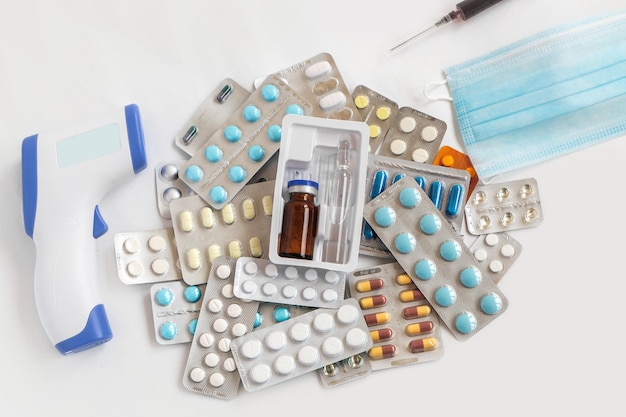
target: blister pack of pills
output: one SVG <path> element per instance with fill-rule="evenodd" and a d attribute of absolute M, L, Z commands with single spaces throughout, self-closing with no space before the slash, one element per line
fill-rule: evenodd
<path fill-rule="evenodd" d="M 398 262 L 456 338 L 462 341 L 470 338 L 503 313 L 508 308 L 508 300 L 489 276 L 484 272 L 483 268 L 453 228 L 441 215 L 427 195 L 417 184 L 413 178 L 406 177 L 393 184 L 377 197 L 364 206 L 364 217 Z"/>
<path fill-rule="evenodd" d="M 338 361 L 323 367 L 318 370 L 319 379 L 323 386 L 330 388 L 350 382 L 370 375 L 372 371 L 371 361 L 367 360 L 365 352 L 361 352 L 340 361 Z"/>
<path fill-rule="evenodd" d="M 522 250 L 522 245 L 509 234 L 505 232 L 500 232 L 481 235 L 468 247 L 474 256 L 484 267 L 485 272 L 490 275 L 494 282 L 498 283 L 503 276 L 510 268 L 520 255 Z"/>
<path fill-rule="evenodd" d="M 179 178 L 180 167 L 185 162 L 181 161 L 173 162 L 159 164 L 155 169 L 155 183 L 157 203 L 157 207 L 161 216 L 167 219 L 171 218 L 170 205 L 172 200 L 196 194 Z"/>
<path fill-rule="evenodd" d="M 228 78 L 222 81 L 201 103 L 192 116 L 183 126 L 176 135 L 174 141 L 176 145 L 188 155 L 194 155 L 201 145 L 221 127 L 228 119 L 250 96 L 250 92 L 233 80 Z"/>
<path fill-rule="evenodd" d="M 246 185 L 232 201 L 219 210 L 211 208 L 205 200 L 196 195 L 172 201 L 170 206 L 173 227 L 183 280 L 190 285 L 206 282 L 213 260 L 220 256 L 236 258 L 247 256 L 258 258 L 262 257 L 267 258 L 273 206 L 274 181 L 264 181 Z"/>
<path fill-rule="evenodd" d="M 238 338 L 252 331 L 255 317 L 259 307 L 259 302 L 241 300 L 234 296 L 233 285 L 235 266 L 235 260 L 227 257 L 218 257 L 213 264 L 207 282 L 194 336 L 191 345 L 183 377 L 183 384 L 188 390 L 209 396 L 228 400 L 236 396 L 240 385 L 240 378 L 231 351 L 232 344 Z"/>
<path fill-rule="evenodd" d="M 377 370 L 437 360 L 443 356 L 444 352 L 441 335 L 439 318 L 425 298 L 399 264 L 395 262 L 354 271 L 348 276 L 350 295 L 358 300 L 374 344 L 366 354 L 373 370 Z"/>
<path fill-rule="evenodd" d="M 327 119 L 306 116 L 287 115 L 283 122 L 284 133 L 280 151 L 274 194 L 274 210 L 272 215 L 269 259 L 276 264 L 286 264 L 298 266 L 313 266 L 340 271 L 350 271 L 356 267 L 358 260 L 362 209 L 364 202 L 365 175 L 367 164 L 367 151 L 368 129 L 364 122 L 358 121 Z M 295 193 L 304 191 L 313 195 L 306 204 L 295 201 L 293 207 L 290 202 L 300 197 Z M 288 203 L 293 209 L 285 209 Z"/>
<path fill-rule="evenodd" d="M 191 342 L 195 332 L 201 304 L 204 293 L 205 285 L 190 286 L 179 280 L 165 283 L 156 283 L 151 286 L 150 291 L 155 336 L 158 343 L 164 345 Z"/>
<path fill-rule="evenodd" d="M 181 280 L 182 276 L 174 240 L 174 233 L 172 228 L 166 228 L 147 231 L 117 233 L 114 237 L 114 245 L 118 277 L 125 284 L 129 285 Z"/>
<path fill-rule="evenodd" d="M 432 163 L 438 151 L 448 125 L 442 120 L 441 120 L 410 107 L 404 106 L 399 109 L 396 114 L 382 144 L 377 152 L 378 154 L 402 159 L 425 163 Z"/>
<path fill-rule="evenodd" d="M 336 309 L 319 308 L 286 321 L 251 332 L 232 341 L 231 348 L 243 386 L 249 392 L 260 390 L 297 377 L 367 350 L 371 347 L 372 341 L 368 334 L 366 325 L 356 300 L 350 298 L 344 300 L 341 306 Z"/>
<path fill-rule="evenodd" d="M 469 173 L 470 177 L 468 191 L 466 198 L 471 194 L 478 183 L 479 179 L 469 156 L 449 146 L 441 146 L 432 163 L 434 165 L 438 165 L 453 168 L 465 170 Z"/>
<path fill-rule="evenodd" d="M 283 117 L 288 114 L 310 115 L 313 107 L 283 80 L 276 76 L 269 76 L 228 119 L 218 130 L 205 141 L 181 168 L 183 182 L 209 203 L 213 208 L 220 209 L 233 199 L 237 194 L 278 150 L 281 143 Z"/>
<path fill-rule="evenodd" d="M 524 179 L 476 186 L 465 206 L 465 215 L 468 232 L 474 235 L 510 231 L 538 226 L 543 220 L 543 215 L 537 182 L 534 178 Z"/>
<path fill-rule="evenodd" d="M 242 257 L 237 260 L 234 282 L 234 292 L 237 297 L 244 299 L 250 299 L 263 302 L 270 302 L 322 308 L 335 308 L 339 306 L 344 298 L 347 273 L 338 271 L 317 268 L 288 265 L 277 265 L 266 259 L 258 259 L 247 257 Z"/>
<path fill-rule="evenodd" d="M 367 202 L 379 195 L 393 183 L 404 177 L 413 177 L 418 185 L 427 193 L 430 199 L 443 216 L 458 233 L 461 229 L 464 217 L 463 211 L 469 183 L 469 174 L 463 170 L 410 161 L 406 161 L 379 155 L 369 154 L 368 159 L 368 164 L 365 189 Z M 378 239 L 370 225 L 364 220 L 362 228 L 360 253 L 372 256 L 383 257 L 390 257 L 389 252 L 385 245 Z"/>
<path fill-rule="evenodd" d="M 377 153 L 391 125 L 399 107 L 397 103 L 366 86 L 362 85 L 357 85 L 352 93 L 352 99 L 361 116 L 362 120 L 369 126 L 369 139 L 368 152 L 373 154 Z"/>
<path fill-rule="evenodd" d="M 318 117 L 345 120 L 362 120 L 351 98 L 350 92 L 345 83 L 333 57 L 328 53 L 321 53 L 315 56 L 279 71 L 276 75 L 283 79 L 309 102 L 314 104 L 312 115 Z"/>

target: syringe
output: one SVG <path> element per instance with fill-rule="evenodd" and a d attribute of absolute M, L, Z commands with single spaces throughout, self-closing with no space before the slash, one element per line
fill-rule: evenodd
<path fill-rule="evenodd" d="M 404 46 L 430 31 L 436 28 L 446 24 L 454 20 L 459 19 L 465 21 L 475 16 L 494 5 L 502 1 L 503 0 L 464 0 L 456 5 L 456 9 L 446 15 L 433 25 L 427 28 L 405 40 L 394 46 L 389 50 L 392 52 Z"/>

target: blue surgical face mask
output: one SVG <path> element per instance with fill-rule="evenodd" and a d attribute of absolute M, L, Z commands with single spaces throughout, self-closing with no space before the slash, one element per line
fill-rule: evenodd
<path fill-rule="evenodd" d="M 444 69 L 463 141 L 479 177 L 486 178 L 550 159 L 626 134 L 626 10 L 569 24 L 543 32 L 467 62 Z"/>

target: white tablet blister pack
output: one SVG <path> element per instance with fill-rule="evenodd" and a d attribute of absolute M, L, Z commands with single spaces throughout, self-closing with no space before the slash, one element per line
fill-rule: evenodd
<path fill-rule="evenodd" d="M 372 370 L 377 370 L 432 361 L 441 358 L 444 353 L 439 319 L 423 295 L 398 263 L 394 262 L 386 264 L 354 271 L 348 276 L 350 295 L 358 300 L 373 341 L 373 346 L 366 354 L 371 363 Z"/>
<path fill-rule="evenodd" d="M 177 133 L 174 140 L 175 144 L 188 155 L 193 155 L 214 132 L 218 130 L 228 119 L 250 96 L 250 92 L 230 78 L 226 78 L 202 101 L 192 116 Z"/>
<path fill-rule="evenodd" d="M 361 121 L 361 117 L 351 99 L 350 93 L 344 81 L 333 57 L 328 53 L 321 53 L 304 61 L 295 64 L 275 74 L 284 80 L 301 95 L 304 99 L 313 104 L 313 111 L 312 116 L 324 118 Z"/>
<path fill-rule="evenodd" d="M 442 120 L 436 118 L 410 107 L 405 106 L 400 108 L 397 112 L 383 142 L 379 147 L 377 154 L 408 160 L 425 163 L 432 163 L 438 151 L 447 128 L 446 123 Z"/>
<path fill-rule="evenodd" d="M 368 164 L 366 180 L 366 203 L 377 196 L 393 183 L 404 177 L 413 177 L 418 185 L 427 193 L 430 199 L 443 216 L 457 232 L 461 230 L 464 217 L 464 207 L 471 174 L 464 170 L 410 161 L 406 161 L 384 156 L 370 154 L 368 158 Z M 372 256 L 385 257 L 391 256 L 385 245 L 377 238 L 370 225 L 364 221 L 362 229 L 360 253 Z"/>
<path fill-rule="evenodd" d="M 151 302 L 155 336 L 158 343 L 164 345 L 190 342 L 194 336 L 205 286 L 204 285 L 190 286 L 179 280 L 170 282 L 153 284 L 150 289 Z"/>
<path fill-rule="evenodd" d="M 250 392 L 266 388 L 318 369 L 367 350 L 371 347 L 372 341 L 368 334 L 366 325 L 356 300 L 350 298 L 344 300 L 341 306 L 336 309 L 320 308 L 274 325 L 259 329 L 233 340 L 230 347 L 244 388 Z"/>
<path fill-rule="evenodd" d="M 265 181 L 246 185 L 235 197 L 235 198 L 219 210 L 209 206 L 205 200 L 196 195 L 175 200 L 171 204 L 172 222 L 183 280 L 190 285 L 206 282 L 213 260 L 220 256 L 236 258 L 247 256 L 258 258 L 267 258 L 273 206 L 274 181 Z"/>
<path fill-rule="evenodd" d="M 357 85 L 352 93 L 352 99 L 362 118 L 369 128 L 369 139 L 368 152 L 373 154 L 377 153 L 391 125 L 399 107 L 396 102 L 363 85 Z"/>
<path fill-rule="evenodd" d="M 465 208 L 465 215 L 468 232 L 474 235 L 509 231 L 539 226 L 543 220 L 543 216 L 537 183 L 533 177 L 519 180 L 481 185 L 477 185 L 468 199 Z"/>
<path fill-rule="evenodd" d="M 278 150 L 281 145 L 282 133 L 281 124 L 284 116 L 288 114 L 310 115 L 313 107 L 280 78 L 272 75 L 268 77 L 228 119 L 218 130 L 205 141 L 181 168 L 183 182 L 209 203 L 214 209 L 220 209 L 230 202 L 234 197 Z"/>
<path fill-rule="evenodd" d="M 393 184 L 377 197 L 364 206 L 364 217 L 374 229 L 376 234 L 387 247 L 452 333 L 459 341 L 467 340 L 503 313 L 508 308 L 508 300 L 489 276 L 450 224 L 445 220 L 424 191 L 417 184 L 413 178 L 406 177 Z"/>
<path fill-rule="evenodd" d="M 188 390 L 209 396 L 227 400 L 236 396 L 240 385 L 240 378 L 231 351 L 232 344 L 238 338 L 252 331 L 256 314 L 259 307 L 259 302 L 241 300 L 234 296 L 233 285 L 235 266 L 235 260 L 227 257 L 218 257 L 212 265 L 201 307 L 194 335 L 183 375 L 183 384 Z"/>
<path fill-rule="evenodd" d="M 484 271 L 491 276 L 492 280 L 496 283 L 503 277 L 520 255 L 522 250 L 522 245 L 509 234 L 504 232 L 479 235 L 469 247 L 474 256 L 484 267 Z"/>
<path fill-rule="evenodd" d="M 171 218 L 170 205 L 173 200 L 188 196 L 195 195 L 195 192 L 188 187 L 179 177 L 180 168 L 185 161 L 179 161 L 159 164 L 155 169 L 155 182 L 157 205 L 160 216 L 167 219 Z"/>
<path fill-rule="evenodd" d="M 172 227 L 154 230 L 137 232 L 127 232 L 117 233 L 114 237 L 114 245 L 118 277 L 124 284 L 131 285 L 180 280 L 182 276 L 174 239 L 174 233 Z"/>
<path fill-rule="evenodd" d="M 270 302 L 311 307 L 330 308 L 337 308 L 344 299 L 346 280 L 346 272 L 309 267 L 305 267 L 289 265 L 277 265 L 266 259 L 258 259 L 247 257 L 242 257 L 237 260 L 234 282 L 234 292 L 237 297 L 244 299 L 250 299 L 263 302 Z"/>
<path fill-rule="evenodd" d="M 367 151 L 368 129 L 366 123 L 358 121 L 327 119 L 307 116 L 287 115 L 283 121 L 283 138 L 280 149 L 274 195 L 274 209 L 272 215 L 269 258 L 273 263 L 300 266 L 314 266 L 319 268 L 346 272 L 355 268 L 358 261 L 362 209 L 364 202 L 365 175 L 367 163 Z"/>

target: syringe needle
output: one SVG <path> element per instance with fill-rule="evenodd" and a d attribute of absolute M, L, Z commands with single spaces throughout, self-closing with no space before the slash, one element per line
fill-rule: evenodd
<path fill-rule="evenodd" d="M 390 50 L 392 52 L 425 34 L 431 30 L 437 27 L 437 23 L 425 29 L 405 40 L 392 47 Z"/>

